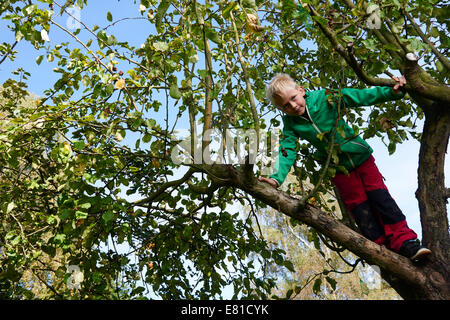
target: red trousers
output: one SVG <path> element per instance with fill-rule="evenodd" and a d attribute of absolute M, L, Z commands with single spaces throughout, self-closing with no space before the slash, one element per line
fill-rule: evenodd
<path fill-rule="evenodd" d="M 414 231 L 408 228 L 405 217 L 394 200 L 390 195 L 383 181 L 383 178 L 376 165 L 373 156 L 369 156 L 371 157 L 347 175 L 343 173 L 337 173 L 333 180 L 348 210 L 352 215 L 362 234 L 367 238 L 394 251 L 398 252 L 403 242 L 407 240 L 416 239 L 417 235 Z"/>

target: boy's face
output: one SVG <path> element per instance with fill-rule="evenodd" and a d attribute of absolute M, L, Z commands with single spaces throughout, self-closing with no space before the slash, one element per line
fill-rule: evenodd
<path fill-rule="evenodd" d="M 296 85 L 292 87 L 290 87 L 279 93 L 274 99 L 275 105 L 283 112 L 289 115 L 294 116 L 300 116 L 304 114 L 306 109 L 306 102 L 304 98 L 305 92 L 304 88 L 300 86 Z"/>

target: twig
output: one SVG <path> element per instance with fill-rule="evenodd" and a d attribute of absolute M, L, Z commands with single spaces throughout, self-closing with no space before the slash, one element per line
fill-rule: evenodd
<path fill-rule="evenodd" d="M 444 65 L 447 70 L 450 70 L 450 60 L 445 57 L 444 55 L 439 52 L 433 44 L 423 32 L 414 20 L 409 13 L 404 10 L 403 9 L 403 13 L 408 19 L 416 32 L 425 43 L 429 45 L 432 51 L 443 65 Z"/>
<path fill-rule="evenodd" d="M 16 45 L 17 45 L 18 41 L 14 41 L 16 42 L 11 46 L 10 51 L 6 52 L 2 59 L 1 61 L 0 59 L 0 63 L 1 65 L 4 61 L 12 51 Z"/>
<path fill-rule="evenodd" d="M 149 197 L 134 202 L 133 205 L 138 206 L 142 206 L 148 203 L 150 203 L 160 195 L 165 192 L 168 188 L 173 187 L 177 187 L 188 180 L 196 170 L 192 168 L 190 168 L 184 176 L 180 179 L 172 181 L 165 183 L 155 192 Z"/>
<path fill-rule="evenodd" d="M 57 23 L 52 19 L 50 19 L 51 22 L 62 30 L 69 34 L 71 36 L 85 48 L 94 58 L 96 62 L 102 64 L 103 67 L 107 70 L 109 70 L 109 68 L 99 59 L 95 53 L 91 50 L 74 34 L 70 31 L 63 27 Z"/>

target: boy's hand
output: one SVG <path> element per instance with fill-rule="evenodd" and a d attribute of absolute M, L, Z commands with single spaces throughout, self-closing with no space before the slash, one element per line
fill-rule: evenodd
<path fill-rule="evenodd" d="M 259 177 L 258 180 L 264 182 L 268 183 L 269 184 L 273 187 L 276 188 L 278 187 L 278 183 L 273 179 L 271 178 Z"/>
<path fill-rule="evenodd" d="M 397 82 L 396 83 L 392 90 L 394 94 L 398 94 L 402 93 L 402 90 L 398 90 L 400 89 L 406 84 L 406 80 L 404 76 L 398 77 L 393 76 L 392 79 L 393 79 Z"/>

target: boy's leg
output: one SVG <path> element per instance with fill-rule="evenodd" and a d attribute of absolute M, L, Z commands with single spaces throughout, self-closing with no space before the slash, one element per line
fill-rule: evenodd
<path fill-rule="evenodd" d="M 405 241 L 415 239 L 417 238 L 417 234 L 407 226 L 406 218 L 389 193 L 387 188 L 383 182 L 383 178 L 376 165 L 373 156 L 372 156 L 356 169 L 356 170 L 361 179 L 371 206 L 379 213 L 384 227 L 384 231 L 390 242 L 389 246 L 394 251 L 399 252 L 402 245 Z"/>
<path fill-rule="evenodd" d="M 386 239 L 383 228 L 377 215 L 372 210 L 361 180 L 356 171 L 351 171 L 348 176 L 342 173 L 337 173 L 335 177 L 332 180 L 336 186 L 348 210 L 352 215 L 362 234 L 367 238 L 381 245 L 384 244 Z"/>

